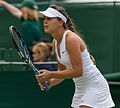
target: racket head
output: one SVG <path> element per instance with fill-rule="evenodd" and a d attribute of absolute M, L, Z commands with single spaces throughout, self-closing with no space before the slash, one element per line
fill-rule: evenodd
<path fill-rule="evenodd" d="M 10 26 L 9 28 L 10 36 L 11 36 L 16 49 L 17 49 L 18 53 L 20 56 L 24 61 L 25 62 L 34 70 L 35 74 L 40 74 L 40 73 L 37 69 L 36 67 L 35 69 L 34 63 L 33 63 L 31 58 L 30 55 L 29 51 L 23 39 L 18 31 L 14 26 Z M 48 83 L 44 82 L 42 83 L 44 87 L 45 85 L 45 90 L 49 90 L 49 86 Z"/>
<path fill-rule="evenodd" d="M 17 49 L 18 53 L 23 60 L 27 63 L 29 63 L 30 59 L 31 59 L 29 51 L 25 43 L 23 38 L 21 36 L 17 29 L 13 26 L 10 26 L 9 28 L 10 36 L 11 36 L 16 49 Z"/>

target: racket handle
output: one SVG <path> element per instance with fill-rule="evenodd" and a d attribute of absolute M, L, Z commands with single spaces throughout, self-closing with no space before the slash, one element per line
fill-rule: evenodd
<path fill-rule="evenodd" d="M 48 91 L 50 88 L 48 84 L 49 83 L 44 82 L 40 83 L 45 87 L 44 91 Z M 40 74 L 41 73 L 36 71 L 35 74 L 36 75 Z"/>
<path fill-rule="evenodd" d="M 44 82 L 40 83 L 45 87 L 44 91 L 48 91 L 50 88 L 48 84 L 49 83 Z"/>

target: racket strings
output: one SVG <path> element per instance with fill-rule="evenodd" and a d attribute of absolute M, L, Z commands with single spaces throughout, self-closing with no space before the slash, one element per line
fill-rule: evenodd
<path fill-rule="evenodd" d="M 15 42 L 18 48 L 21 53 L 21 56 L 25 58 L 26 61 L 30 61 L 28 60 L 29 58 L 29 54 L 25 45 L 24 46 L 24 42 L 22 38 L 19 38 L 19 33 L 18 35 L 17 31 L 14 30 L 13 32 L 13 36 L 12 34 L 14 41 L 15 39 Z"/>

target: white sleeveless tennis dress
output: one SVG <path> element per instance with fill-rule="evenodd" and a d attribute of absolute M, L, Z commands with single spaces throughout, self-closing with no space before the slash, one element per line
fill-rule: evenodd
<path fill-rule="evenodd" d="M 84 105 L 86 105 L 93 108 L 110 108 L 115 106 L 110 93 L 108 84 L 106 80 L 95 65 L 93 63 L 91 59 L 90 58 L 89 53 L 86 48 L 82 53 L 83 65 L 83 76 L 75 78 L 73 78 L 73 80 L 75 84 L 75 92 L 73 97 L 71 106 L 74 108 L 79 108 L 79 106 Z M 66 34 L 72 31 L 68 30 L 63 34 L 63 37 L 60 46 L 60 55 L 61 57 L 58 56 L 57 43 L 57 41 L 55 41 L 55 49 L 58 60 L 60 63 L 66 66 L 66 68 L 70 69 L 72 67 L 71 64 L 70 59 L 68 53 L 66 49 Z"/>

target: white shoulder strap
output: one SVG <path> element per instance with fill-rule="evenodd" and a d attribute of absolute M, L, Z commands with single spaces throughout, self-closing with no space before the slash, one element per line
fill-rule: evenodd
<path fill-rule="evenodd" d="M 64 45 L 62 46 L 63 50 L 66 50 L 66 36 L 69 31 L 70 30 L 68 30 L 64 32 L 62 41 L 61 45 Z"/>

